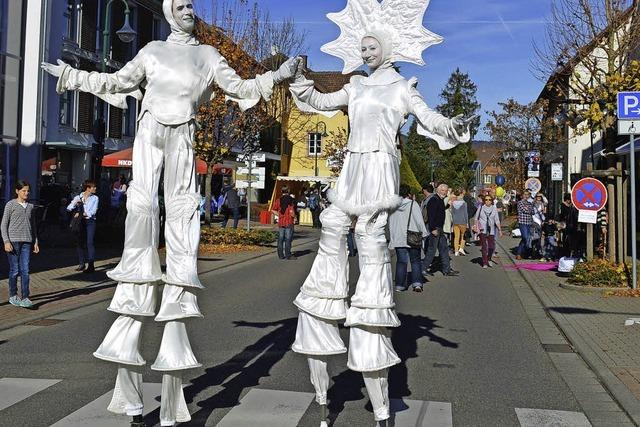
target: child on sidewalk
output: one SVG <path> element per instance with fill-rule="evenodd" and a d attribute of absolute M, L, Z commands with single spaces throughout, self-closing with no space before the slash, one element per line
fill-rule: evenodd
<path fill-rule="evenodd" d="M 30 187 L 28 182 L 19 180 L 15 186 L 16 198 L 6 203 L 0 227 L 5 249 L 9 263 L 9 303 L 19 307 L 30 308 L 34 305 L 29 298 L 29 276 L 30 254 L 39 252 L 38 240 L 36 234 L 37 230 L 35 218 L 35 206 L 28 202 Z M 17 282 L 20 275 L 22 298 L 18 297 Z"/>

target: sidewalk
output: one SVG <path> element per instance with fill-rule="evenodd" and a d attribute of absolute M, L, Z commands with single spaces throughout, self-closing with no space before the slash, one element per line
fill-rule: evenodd
<path fill-rule="evenodd" d="M 601 382 L 636 424 L 640 425 L 640 325 L 624 326 L 626 319 L 640 316 L 640 302 L 639 298 L 605 297 L 598 293 L 587 293 L 561 288 L 560 283 L 566 282 L 566 278 L 561 277 L 554 271 L 533 271 L 518 269 L 519 273 L 524 278 L 545 308 L 548 315 L 552 318 L 574 348 L 596 374 Z M 505 237 L 499 244 L 504 267 L 521 264 L 526 261 L 516 261 L 509 248 L 517 246 L 519 239 Z"/>
<path fill-rule="evenodd" d="M 0 331 L 27 324 L 36 325 L 48 321 L 48 318 L 67 311 L 110 300 L 117 284 L 107 277 L 106 273 L 118 264 L 122 248 L 99 244 L 96 251 L 99 258 L 95 264 L 97 272 L 89 274 L 75 271 L 77 260 L 75 248 L 69 244 L 59 242 L 55 245 L 42 246 L 41 253 L 32 257 L 30 280 L 30 298 L 34 303 L 34 307 L 30 309 L 16 307 L 8 304 L 7 256 L 0 256 Z M 209 255 L 203 254 L 198 259 L 198 273 L 204 274 L 264 256 L 276 253 L 275 244 L 255 251 Z M 294 242 L 294 247 L 319 239 L 319 231 L 306 227 L 297 227 Z M 160 250 L 160 255 L 164 268 L 164 250 Z"/>

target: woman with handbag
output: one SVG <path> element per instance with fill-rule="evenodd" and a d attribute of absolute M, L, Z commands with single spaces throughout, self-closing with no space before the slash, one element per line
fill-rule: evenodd
<path fill-rule="evenodd" d="M 86 273 L 91 273 L 95 271 L 94 263 L 95 259 L 95 250 L 94 239 L 96 227 L 96 215 L 98 208 L 99 198 L 95 195 L 97 187 L 95 183 L 90 180 L 86 180 L 83 184 L 81 193 L 75 197 L 67 207 L 67 210 L 71 212 L 70 228 L 76 237 L 77 252 L 79 259 L 79 264 L 75 271 L 82 271 Z M 85 269 L 85 261 L 89 263 Z M 85 248 L 87 253 L 87 257 L 85 257 Z"/>
<path fill-rule="evenodd" d="M 497 209 L 493 202 L 493 198 L 489 195 L 485 195 L 483 201 L 483 205 L 479 207 L 474 218 L 473 231 L 479 234 L 482 251 L 482 268 L 486 268 L 493 265 L 492 257 L 495 250 L 495 235 L 502 236 L 501 226 L 499 218 L 499 214 Z"/>
<path fill-rule="evenodd" d="M 402 183 L 399 190 L 399 194 L 403 198 L 399 207 L 389 215 L 390 249 L 395 249 L 397 257 L 395 275 L 395 290 L 399 292 L 407 290 L 409 286 L 416 292 L 422 292 L 423 288 L 421 273 L 421 250 L 423 239 L 429 234 L 422 218 L 420 206 L 415 201 L 408 185 Z M 411 264 L 410 282 L 407 287 L 407 268 L 409 263 Z"/>

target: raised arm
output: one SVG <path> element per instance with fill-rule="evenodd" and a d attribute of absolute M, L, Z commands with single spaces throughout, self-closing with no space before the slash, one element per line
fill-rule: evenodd
<path fill-rule="evenodd" d="M 448 118 L 429 108 L 420 93 L 410 83 L 409 88 L 409 103 L 410 113 L 414 115 L 418 121 L 418 133 L 436 141 L 441 150 L 451 149 L 460 143 L 470 142 L 470 134 L 468 128 L 468 121 L 463 119 L 459 116 L 453 119 Z"/>
<path fill-rule="evenodd" d="M 345 85 L 341 90 L 331 93 L 322 93 L 316 90 L 314 86 L 314 82 L 303 77 L 297 79 L 294 83 L 290 84 L 290 90 L 296 101 L 299 107 L 302 106 L 301 110 L 306 111 L 304 106 L 306 105 L 316 110 L 323 112 L 331 112 L 336 111 L 348 105 L 350 84 Z"/>
<path fill-rule="evenodd" d="M 113 73 L 90 72 L 76 69 L 60 60 L 57 65 L 42 63 L 42 68 L 49 73 L 58 78 L 56 89 L 57 93 L 61 94 L 68 90 L 76 90 L 94 94 L 110 104 L 123 109 L 127 109 L 126 96 L 132 96 L 140 100 L 142 96 L 138 86 L 145 78 L 145 70 L 142 58 L 144 49 L 136 57 L 123 66 L 123 68 Z"/>
<path fill-rule="evenodd" d="M 215 82 L 225 93 L 227 98 L 237 102 L 243 111 L 254 106 L 262 99 L 268 101 L 272 95 L 274 85 L 293 77 L 298 66 L 299 58 L 291 58 L 284 63 L 279 69 L 274 72 L 270 71 L 257 76 L 253 79 L 243 79 L 238 75 L 234 69 L 230 67 L 226 59 L 215 50 L 214 56 L 216 63 L 214 67 L 214 78 Z"/>

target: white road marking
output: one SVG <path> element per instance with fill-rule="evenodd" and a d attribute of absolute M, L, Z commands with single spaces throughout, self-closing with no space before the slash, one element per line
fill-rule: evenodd
<path fill-rule="evenodd" d="M 97 427 L 129 427 L 131 419 L 125 415 L 119 415 L 107 411 L 107 407 L 112 397 L 113 389 L 84 406 L 55 423 L 50 427 L 84 427 L 88 426 Z M 144 414 L 150 413 L 160 407 L 160 402 L 161 384 L 151 383 L 143 383 L 143 394 Z"/>
<path fill-rule="evenodd" d="M 584 413 L 578 412 L 521 408 L 515 408 L 521 427 L 592 427 Z"/>
<path fill-rule="evenodd" d="M 62 380 L 50 379 L 38 379 L 16 378 L 0 378 L 0 411 L 5 409 L 39 392 L 60 382 Z"/>
<path fill-rule="evenodd" d="M 452 407 L 451 403 L 445 402 L 437 402 L 402 399 L 391 399 L 391 411 L 394 415 L 393 420 L 396 426 L 419 427 L 453 427 Z"/>
<path fill-rule="evenodd" d="M 258 389 L 251 389 L 242 399 L 239 405 L 235 407 L 218 423 L 216 427 L 237 427 L 241 426 L 264 427 L 296 427 L 314 398 L 313 394 L 307 393 Z"/>

